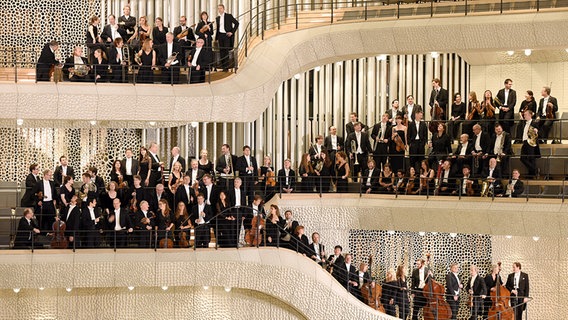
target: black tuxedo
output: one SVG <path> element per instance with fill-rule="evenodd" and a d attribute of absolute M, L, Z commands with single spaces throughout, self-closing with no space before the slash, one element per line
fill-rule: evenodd
<path fill-rule="evenodd" d="M 75 56 L 73 55 L 65 59 L 65 62 L 62 71 L 64 75 L 64 80 L 75 81 L 87 81 L 92 80 L 88 72 L 85 76 L 78 76 L 74 73 L 73 76 L 69 77 L 70 73 L 69 68 L 74 68 L 78 65 L 75 65 Z M 88 66 L 88 62 L 87 58 L 83 57 L 80 57 L 82 61 L 85 66 Z"/>
<path fill-rule="evenodd" d="M 222 154 L 217 160 L 215 164 L 215 171 L 220 174 L 224 173 L 224 169 L 230 165 L 227 162 L 224 154 Z M 232 166 L 230 166 L 230 170 L 227 174 L 234 174 L 234 171 L 237 170 L 236 165 L 237 165 L 238 157 L 235 155 L 230 154 Z"/>
<path fill-rule="evenodd" d="M 337 143 L 337 147 L 341 149 L 337 150 L 333 150 L 331 136 L 329 135 L 325 137 L 324 142 L 324 146 L 327 151 L 331 154 L 331 152 L 341 151 L 344 150 L 344 142 L 342 137 L 337 135 L 336 138 Z"/>
<path fill-rule="evenodd" d="M 459 296 L 461 292 L 458 280 L 455 275 L 450 271 L 446 276 L 446 300 L 450 306 L 452 313 L 452 319 L 457 319 L 457 315 L 459 308 Z M 458 300 L 456 301 L 453 296 L 458 296 Z"/>
<path fill-rule="evenodd" d="M 132 221 L 133 225 L 137 232 L 133 236 L 138 239 L 138 243 L 139 247 L 143 248 L 147 248 L 151 247 L 152 232 L 156 225 L 155 211 L 149 210 L 145 216 L 142 210 L 138 210 L 134 216 L 134 221 Z M 150 223 L 145 224 L 142 220 L 147 217 Z M 148 226 L 152 228 L 149 231 Z"/>
<path fill-rule="evenodd" d="M 353 260 L 348 270 L 347 266 L 344 261 L 340 264 L 336 261 L 334 268 L 334 273 L 336 274 L 336 278 L 344 288 L 346 288 L 349 292 L 354 293 L 353 285 L 349 284 L 349 281 L 353 281 L 358 282 L 357 270 L 354 265 Z"/>
<path fill-rule="evenodd" d="M 136 18 L 132 16 L 128 16 L 128 18 L 123 15 L 118 18 L 119 28 L 124 30 L 127 37 L 129 37 L 133 35 L 135 31 L 136 22 Z M 125 37 L 124 42 L 125 42 L 129 39 Z"/>
<path fill-rule="evenodd" d="M 517 295 L 511 293 L 511 306 L 514 307 L 523 303 L 523 298 L 529 297 L 529 278 L 527 273 L 521 272 L 520 273 L 517 286 L 515 286 L 515 273 L 509 274 L 505 286 L 510 291 L 517 289 Z M 522 314 L 526 306 L 526 304 L 521 307 L 515 308 L 515 320 L 522 320 Z"/>
<path fill-rule="evenodd" d="M 468 164 L 471 168 L 472 166 L 472 154 L 471 154 L 474 149 L 474 145 L 472 141 L 470 140 L 467 145 L 465 151 L 465 156 L 460 156 L 461 153 L 464 147 L 463 147 L 462 143 L 458 143 L 458 145 L 454 154 L 456 157 L 455 162 L 456 166 L 455 167 L 455 172 L 461 177 L 463 165 Z"/>
<path fill-rule="evenodd" d="M 425 150 L 425 146 L 427 142 L 428 138 L 428 127 L 425 121 L 420 121 L 418 130 L 417 130 L 415 121 L 409 123 L 407 135 L 409 147 L 410 161 L 410 166 L 414 167 L 418 170 L 420 163 L 424 158 Z M 420 139 L 416 139 L 417 136 Z"/>
<path fill-rule="evenodd" d="M 97 222 L 91 219 L 90 211 L 88 205 L 81 210 L 81 218 L 80 229 L 83 231 L 81 235 L 82 240 L 81 242 L 81 246 L 84 247 L 92 248 L 98 245 L 99 241 L 99 230 L 104 229 L 102 218 Z M 95 219 L 101 218 L 101 216 L 102 212 L 100 207 L 94 207 L 94 215 Z"/>
<path fill-rule="evenodd" d="M 348 122 L 345 126 L 345 130 L 344 135 L 346 138 L 352 133 L 356 130 L 354 130 L 354 125 L 352 122 Z M 362 128 L 362 132 L 366 132 L 369 129 L 368 126 L 365 125 L 361 123 Z"/>
<path fill-rule="evenodd" d="M 505 131 L 501 134 L 503 135 L 502 140 L 503 143 L 502 148 L 502 152 L 506 155 L 502 155 L 500 165 L 501 173 L 505 173 L 508 177 L 509 169 L 509 156 L 512 155 L 511 140 L 511 134 Z M 495 146 L 497 138 L 497 134 L 491 139 L 491 144 L 489 148 L 489 155 L 496 157 L 495 150 Z"/>
<path fill-rule="evenodd" d="M 509 111 L 506 112 L 502 110 L 502 107 L 499 107 L 499 121 L 503 128 L 503 130 L 510 133 L 510 128 L 513 124 L 512 120 L 514 119 L 514 108 L 516 104 L 517 100 L 516 93 L 514 89 L 510 89 L 508 94 L 507 101 L 505 101 L 505 88 L 499 90 L 496 96 L 503 105 L 504 106 L 509 108 Z"/>
<path fill-rule="evenodd" d="M 473 148 L 476 153 L 478 152 L 482 152 L 484 154 L 489 154 L 490 152 L 491 142 L 491 138 L 490 134 L 484 131 L 483 131 L 479 134 L 481 135 L 480 140 L 480 144 L 481 150 L 477 150 L 475 146 L 476 141 L 477 137 L 476 135 L 473 135 L 471 139 L 471 143 Z"/>
<path fill-rule="evenodd" d="M 426 305 L 427 301 L 423 294 L 423 289 L 419 288 L 420 280 L 420 274 L 419 269 L 413 269 L 411 277 L 411 294 L 415 294 L 413 302 L 413 306 L 412 319 L 418 319 L 418 314 L 422 308 Z M 424 267 L 424 280 L 427 286 L 429 277 L 428 273 L 430 268 Z"/>
<path fill-rule="evenodd" d="M 513 187 L 513 190 L 510 196 L 515 198 L 520 196 L 524 191 L 524 185 L 523 181 L 519 179 L 519 181 L 518 179 Z M 509 179 L 504 187 L 503 191 L 503 195 L 504 197 L 507 196 L 507 190 L 508 186 L 512 181 L 512 179 Z"/>
<path fill-rule="evenodd" d="M 37 182 L 34 194 L 42 192 L 44 196 L 44 200 L 41 200 L 43 206 L 37 206 L 36 211 L 36 216 L 38 217 L 41 230 L 50 230 L 55 219 L 55 214 L 56 214 L 54 201 L 57 201 L 58 195 L 54 181 L 49 181 L 50 188 L 52 197 L 51 201 L 45 201 L 45 195 L 46 195 L 44 187 L 43 179 L 41 179 Z"/>
<path fill-rule="evenodd" d="M 317 249 L 317 253 L 313 243 L 312 241 L 307 249 L 308 253 L 307 256 L 313 260 L 316 261 L 316 259 L 312 258 L 312 256 L 316 256 L 317 257 L 319 255 L 322 262 L 318 262 L 318 263 L 322 264 L 324 260 L 325 262 L 325 258 L 322 254 L 325 250 L 325 246 L 322 244 L 321 243 L 317 244 L 318 248 Z"/>
<path fill-rule="evenodd" d="M 182 33 L 182 26 L 178 26 L 174 28 L 173 33 L 174 37 L 174 41 L 179 42 L 182 47 L 185 46 L 189 46 L 196 41 L 195 35 L 193 30 L 191 27 L 187 26 L 185 27 L 188 29 L 187 40 L 181 40 L 177 38 L 178 35 Z"/>
<path fill-rule="evenodd" d="M 197 169 L 196 179 L 199 183 L 200 182 L 205 173 L 205 171 L 201 169 Z M 193 169 L 190 168 L 186 173 L 187 176 L 188 174 L 191 178 L 192 176 Z M 196 181 L 193 181 L 193 179 L 190 180 L 190 185 L 194 185 Z"/>
<path fill-rule="evenodd" d="M 330 255 L 327 260 L 328 262 L 328 268 L 333 268 L 332 272 L 332 276 L 339 282 L 341 283 L 341 281 L 339 277 L 341 275 L 341 271 L 340 270 L 341 266 L 345 266 L 344 257 L 341 253 L 333 262 L 335 255 Z M 340 266 L 338 267 L 336 269 L 336 266 Z"/>
<path fill-rule="evenodd" d="M 36 67 L 36 81 L 50 81 L 50 68 L 55 65 L 59 65 L 59 61 L 56 60 L 54 52 L 52 52 L 49 43 L 44 45 L 44 46 L 40 54 Z"/>
<path fill-rule="evenodd" d="M 311 146 L 310 147 L 308 151 L 308 152 L 310 156 L 312 161 L 316 160 L 315 159 L 315 158 L 319 158 L 319 153 L 317 152 L 317 148 L 315 144 Z M 326 147 L 322 144 L 320 147 L 320 152 L 327 151 Z"/>
<path fill-rule="evenodd" d="M 438 93 L 436 93 L 436 90 L 432 90 L 429 101 L 429 105 L 432 109 L 433 108 L 435 99 L 438 103 L 442 110 L 441 118 L 442 120 L 446 120 L 447 111 L 447 107 L 449 100 L 449 95 L 447 90 L 443 88 L 440 88 Z"/>
<path fill-rule="evenodd" d="M 237 204 L 236 199 L 237 201 L 236 191 L 234 187 L 227 189 L 227 196 L 231 205 L 236 206 Z M 247 205 L 246 200 L 246 195 L 243 189 L 242 188 L 238 188 L 240 189 L 240 204 L 241 206 L 245 206 Z"/>
<path fill-rule="evenodd" d="M 171 54 L 177 53 L 176 58 L 172 62 L 169 68 L 165 66 L 170 55 L 168 55 L 168 46 L 167 42 L 158 46 L 157 55 L 157 64 L 162 66 L 161 70 L 162 74 L 162 83 L 166 84 L 171 83 L 178 83 L 179 81 L 180 67 L 182 64 L 183 57 L 182 57 L 180 44 L 175 42 L 172 43 L 172 50 Z"/>
<path fill-rule="evenodd" d="M 66 223 L 66 230 L 65 235 L 69 237 L 70 236 L 74 236 L 74 231 L 80 231 L 81 217 L 82 213 L 79 205 L 77 205 L 69 212 L 70 207 L 68 206 L 63 210 L 62 210 L 60 218 L 62 221 Z M 78 237 L 80 234 L 75 235 Z"/>
<path fill-rule="evenodd" d="M 195 62 L 195 66 L 193 63 L 194 57 L 197 53 L 197 48 L 193 48 L 190 53 L 188 57 L 188 64 L 191 63 L 190 83 L 201 83 L 205 82 L 206 78 L 206 71 L 210 69 L 210 65 L 213 61 L 212 52 L 210 48 L 203 47 L 200 51 Z M 199 66 L 199 70 L 197 70 L 197 66 Z"/>
<path fill-rule="evenodd" d="M 216 34 L 215 38 L 218 42 L 220 52 L 221 66 L 222 69 L 227 69 L 231 67 L 229 60 L 229 51 L 233 49 L 234 45 L 235 33 L 238 30 L 239 24 L 238 20 L 228 13 L 224 13 L 224 26 L 225 33 L 221 32 L 220 23 L 221 17 L 219 16 L 216 17 Z M 226 35 L 231 32 L 231 36 Z"/>
<path fill-rule="evenodd" d="M 383 166 L 386 162 L 388 157 L 388 149 L 391 137 L 392 137 L 392 125 L 390 122 L 386 122 L 384 126 L 385 127 L 384 134 L 382 133 L 381 126 L 382 121 L 373 126 L 371 133 L 371 137 L 373 141 L 374 149 L 373 154 L 373 158 L 376 164 L 376 167 L 380 169 L 382 164 Z M 385 138 L 388 141 L 383 142 Z M 379 141 L 376 139 L 379 138 Z"/>
<path fill-rule="evenodd" d="M 370 188 L 372 193 L 373 192 L 377 192 L 380 186 L 379 183 L 380 173 L 380 169 L 376 167 L 372 171 L 370 181 L 370 186 L 367 185 L 369 174 L 370 169 L 366 169 L 363 173 L 361 177 L 361 179 L 362 189 L 364 193 Z"/>
<path fill-rule="evenodd" d="M 124 82 L 123 73 L 126 78 L 127 75 L 127 67 L 122 65 L 123 62 L 129 62 L 124 59 L 123 52 L 125 51 L 122 49 L 129 50 L 126 48 L 118 48 L 113 45 L 109 48 L 108 55 L 108 62 L 110 66 L 112 73 L 111 78 L 111 82 Z M 120 58 L 118 52 L 118 51 L 120 51 Z"/>
<path fill-rule="evenodd" d="M 206 204 L 204 207 L 203 212 L 206 216 L 201 218 L 203 218 L 206 224 L 197 224 L 196 220 L 199 218 L 200 214 L 199 209 L 199 205 L 195 205 L 191 210 L 190 219 L 191 223 L 196 226 L 194 230 L 195 238 L 195 246 L 200 248 L 204 248 L 208 247 L 210 240 L 210 226 L 209 222 L 214 216 L 210 206 Z"/>
<path fill-rule="evenodd" d="M 189 197 L 184 184 L 182 184 L 177 188 L 176 193 L 174 197 L 174 207 L 177 207 L 178 202 L 183 202 L 186 206 L 187 210 L 189 211 L 191 207 L 195 205 L 197 201 L 196 195 L 194 189 L 189 184 Z"/>
<path fill-rule="evenodd" d="M 249 158 L 250 164 L 253 168 L 252 172 L 247 172 L 247 168 L 249 165 L 244 155 L 237 159 L 236 166 L 236 171 L 238 171 L 241 178 L 243 182 L 243 188 L 247 195 L 249 200 L 249 205 L 252 201 L 254 196 L 254 182 L 256 181 L 258 174 L 258 167 L 257 163 L 256 158 L 251 155 Z"/>
<path fill-rule="evenodd" d="M 156 189 L 148 189 L 148 193 L 145 198 L 148 201 L 149 205 L 149 211 L 156 212 L 158 211 L 159 207 L 158 205 L 159 201 L 157 194 L 155 190 Z M 164 188 L 164 191 L 161 196 L 159 200 L 164 199 L 170 202 L 171 198 L 169 195 L 172 193 L 167 193 Z M 174 204 L 172 203 L 169 205 L 171 206 Z"/>
<path fill-rule="evenodd" d="M 53 176 L 55 184 L 58 187 L 62 186 L 63 182 L 62 172 L 62 168 L 61 166 L 57 166 L 54 172 Z M 68 165 L 67 168 L 67 173 L 66 171 L 67 176 L 71 176 L 73 179 L 75 178 L 74 171 L 72 167 Z"/>
<path fill-rule="evenodd" d="M 36 188 L 37 183 L 39 182 L 38 178 L 31 173 L 27 175 L 25 182 L 25 192 L 21 200 L 21 206 L 24 207 L 32 207 L 34 206 L 37 199 L 34 193 Z"/>
<path fill-rule="evenodd" d="M 473 287 L 471 283 L 472 278 L 470 277 L 467 283 L 466 287 L 466 291 L 472 290 L 474 295 L 473 302 L 473 306 L 471 309 L 471 315 L 470 319 L 473 320 L 478 318 L 478 316 L 483 314 L 483 299 L 479 296 L 487 294 L 487 290 L 484 278 L 478 275 L 473 282 Z"/>
<path fill-rule="evenodd" d="M 126 162 L 126 158 L 121 161 L 121 168 L 123 168 L 125 174 L 124 175 L 125 179 L 128 183 L 128 187 L 131 188 L 133 187 L 133 176 L 138 174 L 139 168 L 139 163 L 137 159 L 131 158 L 132 160 L 131 171 L 131 175 L 127 175 Z"/>
<path fill-rule="evenodd" d="M 278 172 L 278 183 L 280 187 L 280 190 L 285 189 L 295 189 L 296 175 L 294 170 L 290 169 L 289 172 L 288 179 L 288 183 L 286 182 L 286 178 L 285 169 L 280 169 Z"/>
<path fill-rule="evenodd" d="M 547 119 L 546 114 L 547 106 L 544 105 L 544 98 L 540 98 L 539 105 L 537 115 L 542 123 L 541 125 L 540 123 L 541 129 L 538 133 L 540 139 L 546 140 L 552 127 L 553 123 L 552 119 Z M 549 96 L 547 102 L 552 103 L 553 107 L 552 114 L 554 119 L 556 119 L 556 114 L 558 110 L 558 103 L 556 97 Z"/>
<path fill-rule="evenodd" d="M 536 164 L 536 159 L 540 158 L 541 154 L 537 138 L 536 146 L 530 146 L 527 141 L 523 141 L 521 149 L 521 155 L 520 159 L 522 163 L 526 166 L 528 172 L 528 176 L 535 177 L 537 169 Z M 537 123 L 533 119 L 530 125 L 530 130 L 534 130 L 541 122 Z M 543 124 L 543 128 L 546 124 L 546 122 L 550 122 L 552 121 L 547 121 Z M 539 129 L 539 138 L 542 130 Z"/>
<path fill-rule="evenodd" d="M 395 113 L 392 107 L 385 111 L 386 114 L 388 114 L 389 122 L 394 125 L 395 120 L 397 116 L 404 116 L 404 114 L 401 108 L 398 108 Z"/>
<path fill-rule="evenodd" d="M 362 153 L 358 154 L 353 154 L 353 157 L 357 156 L 359 165 L 358 166 L 354 166 L 353 171 L 353 176 L 356 177 L 359 172 L 365 170 L 367 167 L 367 160 L 369 152 L 372 152 L 372 150 L 368 134 L 365 132 L 361 132 L 360 141 L 360 145 Z M 355 141 L 355 146 L 359 149 L 359 144 L 356 137 L 356 132 L 352 132 L 347 138 L 346 143 L 347 149 L 351 155 L 351 148 L 352 142 L 350 141 Z M 355 158 L 353 158 L 353 163 L 355 163 Z"/>
<path fill-rule="evenodd" d="M 421 106 L 417 104 L 414 104 L 413 107 L 412 114 L 410 115 L 408 115 L 408 105 L 406 105 L 402 107 L 402 111 L 403 115 L 407 115 L 408 121 L 415 121 L 415 117 L 416 113 L 421 112 L 423 112 L 423 110 Z"/>
<path fill-rule="evenodd" d="M 498 164 L 494 169 L 492 173 L 491 177 L 495 179 L 495 180 L 493 184 L 495 189 L 494 190 L 494 194 L 496 195 L 501 193 L 502 191 L 502 180 L 501 182 L 502 176 L 502 171 Z M 484 180 L 488 178 L 490 173 L 490 169 L 488 165 L 487 167 L 484 167 L 481 173 L 480 178 Z"/>
<path fill-rule="evenodd" d="M 158 155 L 153 155 L 152 153 L 148 152 L 151 159 L 151 168 L 148 187 L 151 188 L 155 187 L 157 184 L 161 182 L 162 178 L 162 171 L 160 171 L 160 163 L 159 165 L 160 160 Z"/>
<path fill-rule="evenodd" d="M 178 155 L 177 162 L 179 162 L 181 165 L 181 171 L 182 173 L 185 172 L 186 165 L 186 161 L 185 160 L 182 156 Z M 173 163 L 174 158 L 172 157 L 170 160 L 170 166 L 169 164 L 170 172 L 172 171 L 174 162 Z"/>
<path fill-rule="evenodd" d="M 120 208 L 118 221 L 120 224 L 121 230 L 114 231 L 113 240 L 116 240 L 115 245 L 117 247 L 125 247 L 127 244 L 127 237 L 128 229 L 133 228 L 135 226 L 132 221 L 129 213 L 126 208 Z M 109 213 L 109 217 L 115 217 L 114 221 L 109 224 L 110 230 L 114 230 L 117 225 L 116 213 L 113 208 Z"/>
<path fill-rule="evenodd" d="M 109 24 L 105 26 L 104 26 L 103 30 L 100 36 L 102 40 L 106 43 L 111 43 L 115 40 L 112 38 L 112 34 L 111 25 Z M 125 42 L 128 40 L 126 32 L 126 30 L 122 28 L 118 27 L 117 30 L 118 35 L 115 37 L 121 37 L 124 41 Z"/>
<path fill-rule="evenodd" d="M 34 239 L 34 235 L 33 228 L 39 229 L 39 227 L 34 219 L 31 219 L 28 223 L 28 221 L 25 217 L 21 217 L 18 224 L 17 231 L 14 243 L 14 248 L 27 248 L 32 246 L 32 239 Z"/>
<path fill-rule="evenodd" d="M 209 201 L 211 207 L 215 207 L 217 203 L 219 200 L 219 196 L 220 190 L 218 186 L 214 185 L 212 185 L 210 194 L 208 197 L 207 188 L 205 185 L 201 185 L 203 186 L 199 186 L 199 192 L 203 194 L 205 198 L 205 202 L 207 203 Z"/>

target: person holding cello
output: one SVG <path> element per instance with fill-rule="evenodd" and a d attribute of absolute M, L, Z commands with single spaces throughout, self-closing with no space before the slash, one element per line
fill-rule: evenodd
<path fill-rule="evenodd" d="M 511 295 L 511 306 L 514 308 L 515 320 L 522 320 L 522 314 L 525 308 L 526 308 L 526 304 L 529 300 L 529 279 L 528 274 L 521 271 L 521 262 L 513 262 L 513 273 L 509 274 L 507 280 L 505 287 L 510 291 Z"/>
<path fill-rule="evenodd" d="M 501 269 L 499 265 L 493 263 L 491 273 L 488 273 L 485 277 L 485 284 L 487 289 L 486 293 L 486 297 L 484 303 L 483 317 L 485 320 L 488 316 L 489 309 L 492 307 L 491 292 L 495 292 L 497 282 L 500 277 L 500 271 Z M 499 283 L 503 283 L 501 279 L 499 279 Z"/>
<path fill-rule="evenodd" d="M 470 265 L 470 274 L 471 276 L 467 284 L 466 289 L 470 295 L 469 305 L 471 309 L 471 313 L 470 320 L 477 320 L 478 316 L 482 315 L 483 301 L 486 297 L 487 288 L 484 280 L 478 274 L 478 268 L 474 265 Z"/>

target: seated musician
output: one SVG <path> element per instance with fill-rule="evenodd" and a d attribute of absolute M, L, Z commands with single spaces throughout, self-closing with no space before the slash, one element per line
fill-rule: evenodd
<path fill-rule="evenodd" d="M 284 159 L 284 167 L 278 171 L 278 183 L 281 191 L 288 193 L 291 193 L 295 188 L 295 171 L 291 167 L 291 159 Z"/>
<path fill-rule="evenodd" d="M 362 191 L 368 194 L 378 192 L 380 187 L 379 180 L 380 174 L 380 170 L 375 167 L 375 161 L 370 158 L 367 162 L 368 169 L 363 172 L 362 179 Z"/>
<path fill-rule="evenodd" d="M 452 165 L 450 160 L 446 160 L 442 163 L 442 167 L 441 169 L 437 187 L 437 194 L 442 195 L 447 195 L 452 194 L 455 182 L 455 177 L 454 172 L 452 169 Z"/>
<path fill-rule="evenodd" d="M 113 201 L 113 209 L 114 210 L 110 211 L 108 220 L 111 230 L 114 230 L 113 238 L 115 247 L 126 247 L 127 243 L 127 238 L 128 234 L 133 232 L 133 224 L 130 216 L 127 209 L 121 206 L 121 202 L 119 198 L 115 198 Z"/>
<path fill-rule="evenodd" d="M 482 131 L 482 127 L 478 124 L 474 124 L 473 129 L 474 134 L 472 137 L 472 155 L 474 159 L 472 169 L 472 175 L 476 177 L 480 175 L 483 168 L 487 166 L 486 161 L 487 163 L 488 154 L 490 153 L 491 137 L 488 132 Z M 494 131 L 494 127 L 490 129 Z"/>
<path fill-rule="evenodd" d="M 379 183 L 379 189 L 378 187 L 379 192 L 384 193 L 389 193 L 393 191 L 394 189 L 394 174 L 391 170 L 391 167 L 388 163 L 383 166 L 383 170 L 380 174 Z"/>
<path fill-rule="evenodd" d="M 502 193 L 503 189 L 501 181 L 502 176 L 500 167 L 497 164 L 496 158 L 490 158 L 488 167 L 483 169 L 481 177 L 485 180 L 483 181 L 488 183 L 488 188 L 493 190 L 493 194 L 497 195 Z"/>
<path fill-rule="evenodd" d="M 416 170 L 414 167 L 410 167 L 409 170 L 408 177 L 406 180 L 405 189 L 405 193 L 408 194 L 417 194 L 419 191 L 421 187 L 420 182 L 421 184 L 420 177 L 416 174 Z M 422 160 L 426 162 L 428 161 L 426 160 Z M 398 192 L 401 192 L 400 188 Z M 425 185 L 428 183 L 425 180 L 426 184 Z"/>
<path fill-rule="evenodd" d="M 495 135 L 491 142 L 491 145 L 489 149 L 491 156 L 497 159 L 497 164 L 500 169 L 500 172 L 506 174 L 508 177 L 509 163 L 509 158 L 512 154 L 511 141 L 511 134 L 504 131 L 500 123 L 495 124 Z"/>
<path fill-rule="evenodd" d="M 76 231 L 79 231 L 80 227 L 81 219 L 81 210 L 78 204 L 78 195 L 73 195 L 70 200 L 69 205 L 65 210 L 62 210 L 61 220 L 66 223 L 65 236 L 67 236 L 69 240 L 69 246 L 72 247 L 72 244 L 75 240 L 76 235 Z"/>
<path fill-rule="evenodd" d="M 205 82 L 205 73 L 208 69 L 210 64 L 212 61 L 212 54 L 209 48 L 204 47 L 205 40 L 201 38 L 196 40 L 196 47 L 192 49 L 188 57 L 188 62 L 187 66 L 190 67 L 190 83 L 201 83 Z"/>
<path fill-rule="evenodd" d="M 469 142 L 469 138 L 468 134 L 462 134 L 460 137 L 460 141 L 453 156 L 455 167 L 456 172 L 461 172 L 463 165 L 467 164 L 471 165 L 472 153 L 474 149 L 473 144 Z"/>
<path fill-rule="evenodd" d="M 186 240 L 190 238 L 190 229 L 192 228 L 192 224 L 190 220 L 189 215 L 185 201 L 179 201 L 175 207 L 174 218 L 173 217 L 174 225 L 174 229 L 175 241 L 178 246 L 182 248 L 181 241 L 182 237 L 182 233 L 185 233 Z"/>
<path fill-rule="evenodd" d="M 50 81 L 50 70 L 60 64 L 56 59 L 55 56 L 55 52 L 59 50 L 59 42 L 53 40 L 48 43 L 44 45 L 36 65 L 36 81 Z"/>
<path fill-rule="evenodd" d="M 513 169 L 512 172 L 512 177 L 508 182 L 504 189 L 502 194 L 498 196 L 509 197 L 519 197 L 524 191 L 524 185 L 522 180 L 520 180 L 520 173 L 518 169 Z"/>
<path fill-rule="evenodd" d="M 181 48 L 179 44 L 174 41 L 174 37 L 172 33 L 168 32 L 165 37 L 166 38 L 166 42 L 158 46 L 158 63 L 163 67 L 161 68 L 162 82 L 164 84 L 172 84 L 179 83 L 179 79 L 180 69 L 179 70 L 181 55 Z M 177 56 L 179 53 L 179 57 Z"/>
<path fill-rule="evenodd" d="M 136 214 L 135 228 L 139 234 L 136 236 L 139 240 L 139 247 L 144 248 L 148 248 L 151 246 L 152 232 L 156 225 L 156 217 L 154 212 L 150 211 L 148 202 L 144 200 L 140 204 L 140 210 Z"/>
<path fill-rule="evenodd" d="M 190 221 L 195 224 L 194 234 L 195 236 L 195 246 L 199 248 L 208 248 L 210 240 L 210 235 L 209 220 L 213 218 L 211 206 L 205 203 L 205 198 L 204 194 L 200 193 L 197 196 L 197 204 L 192 209 L 190 217 Z"/>
<path fill-rule="evenodd" d="M 183 64 L 186 59 L 186 52 L 189 51 L 190 47 L 195 43 L 196 39 L 194 32 L 192 28 L 186 25 L 187 20 L 185 16 L 181 16 L 179 20 L 179 26 L 175 27 L 173 31 L 174 39 L 180 46 L 181 51 L 180 54 L 180 63 Z"/>
<path fill-rule="evenodd" d="M 14 248 L 28 248 L 32 246 L 32 244 L 37 238 L 36 236 L 40 234 L 40 230 L 38 225 L 35 219 L 33 218 L 34 214 L 33 210 L 30 208 L 26 208 L 23 213 L 23 215 L 20 219 L 18 226 L 14 244 Z"/>
<path fill-rule="evenodd" d="M 290 210 L 286 210 L 284 214 L 285 221 L 284 222 L 284 230 L 282 233 L 282 237 L 280 241 L 282 247 L 293 249 L 291 244 L 292 238 L 293 233 L 294 235 L 295 230 L 299 225 L 298 221 L 294 220 L 292 211 Z"/>
<path fill-rule="evenodd" d="M 452 194 L 456 195 L 461 194 L 461 196 L 473 196 L 477 194 L 479 185 L 478 180 L 472 177 L 471 170 L 469 165 L 463 165 L 462 172 L 463 176 L 461 180 L 457 180 L 455 190 L 452 191 Z"/>
<path fill-rule="evenodd" d="M 64 65 L 62 71 L 65 76 L 64 79 L 69 79 L 69 81 L 87 81 L 92 80 L 89 73 L 90 69 L 87 58 L 83 57 L 83 51 L 82 47 L 78 46 L 73 50 L 73 55 L 67 58 Z"/>
<path fill-rule="evenodd" d="M 399 169 L 396 173 L 396 176 L 393 184 L 395 193 L 400 193 L 404 194 L 406 191 L 407 180 L 405 177 L 405 173 L 403 169 Z M 410 167 L 413 168 L 415 167 Z"/>

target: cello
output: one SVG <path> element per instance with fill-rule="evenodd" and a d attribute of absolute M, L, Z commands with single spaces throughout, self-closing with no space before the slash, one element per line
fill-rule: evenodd
<path fill-rule="evenodd" d="M 501 268 L 501 262 L 498 262 L 499 272 L 496 277 L 496 284 L 491 293 L 492 306 L 490 307 L 488 315 L 488 319 L 503 320 L 514 320 L 514 312 L 509 303 L 510 292 L 501 282 L 500 272 Z"/>
<path fill-rule="evenodd" d="M 371 269 L 372 263 L 372 255 L 369 255 L 368 269 L 370 277 L 370 283 L 366 283 L 362 286 L 361 291 L 364 301 L 367 301 L 367 303 L 370 307 L 383 313 L 385 313 L 385 309 L 381 302 L 382 291 L 382 287 L 378 284 L 372 279 L 372 273 Z"/>
<path fill-rule="evenodd" d="M 60 212 L 58 208 L 56 211 L 56 221 L 52 224 L 53 236 L 52 240 L 50 244 L 51 248 L 56 249 L 68 249 L 68 241 L 65 235 L 66 226 L 65 222 L 60 219 Z"/>
<path fill-rule="evenodd" d="M 452 312 L 448 303 L 444 300 L 445 292 L 445 288 L 434 280 L 430 274 L 427 278 L 427 283 L 423 290 L 424 297 L 427 299 L 427 305 L 423 309 L 423 314 L 424 320 L 447 320 L 451 319 Z M 430 265 L 430 255 L 429 252 L 426 256 L 428 265 Z M 428 268 L 429 273 L 431 268 Z"/>

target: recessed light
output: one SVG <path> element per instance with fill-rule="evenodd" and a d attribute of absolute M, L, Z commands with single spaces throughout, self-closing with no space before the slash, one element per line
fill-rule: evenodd
<path fill-rule="evenodd" d="M 505 236 L 507 239 L 511 239 L 513 237 L 511 235 L 507 235 Z"/>
<path fill-rule="evenodd" d="M 457 233 L 449 233 L 450 237 L 454 238 L 455 237 L 457 236 Z"/>
<path fill-rule="evenodd" d="M 22 119 L 17 119 L 16 122 L 18 126 L 22 126 L 24 122 L 24 120 Z"/>
<path fill-rule="evenodd" d="M 21 289 L 19 288 L 13 288 L 14 293 L 19 293 Z"/>
<path fill-rule="evenodd" d="M 426 232 L 422 231 L 420 231 L 419 234 L 421 236 L 425 236 Z"/>
<path fill-rule="evenodd" d="M 302 76 L 298 73 L 294 75 L 294 78 L 297 80 L 299 80 L 301 77 Z"/>
<path fill-rule="evenodd" d="M 95 120 L 91 120 L 90 123 L 93 127 L 94 126 L 97 124 L 97 121 Z"/>
<path fill-rule="evenodd" d="M 535 241 L 539 241 L 540 237 L 536 236 L 534 236 L 531 238 Z"/>
<path fill-rule="evenodd" d="M 226 292 L 230 292 L 232 288 L 230 287 L 226 287 L 228 286 L 224 287 L 224 289 Z"/>
<path fill-rule="evenodd" d="M 43 287 L 39 287 L 39 290 L 42 291 L 46 288 Z"/>
<path fill-rule="evenodd" d="M 341 61 L 337 62 L 337 65 L 340 67 L 344 66 L 343 65 L 343 63 L 344 62 Z"/>
<path fill-rule="evenodd" d="M 437 52 L 431 52 L 431 55 L 433 59 L 437 59 L 439 57 L 439 53 Z"/>
<path fill-rule="evenodd" d="M 315 72 L 318 72 L 322 69 L 321 68 L 320 66 L 316 66 L 314 69 Z"/>
<path fill-rule="evenodd" d="M 71 292 L 72 290 L 73 289 L 69 287 L 67 288 L 66 289 L 67 292 Z"/>
<path fill-rule="evenodd" d="M 507 51 L 507 54 L 510 56 L 514 55 L 514 51 Z"/>
<path fill-rule="evenodd" d="M 209 288 L 209 286 L 203 286 L 203 288 L 204 290 L 208 290 Z"/>
<path fill-rule="evenodd" d="M 387 233 L 391 235 L 394 235 L 395 233 L 395 231 L 393 230 L 388 230 Z"/>
<path fill-rule="evenodd" d="M 387 57 L 385 54 L 382 54 L 377 56 L 377 60 L 381 61 L 385 61 Z"/>
<path fill-rule="evenodd" d="M 151 126 L 155 126 L 156 124 L 156 122 L 154 121 L 150 121 L 149 124 Z"/>
<path fill-rule="evenodd" d="M 526 49 L 525 48 L 524 53 L 526 56 L 530 56 L 532 54 L 532 50 L 530 49 Z"/>
<path fill-rule="evenodd" d="M 431 231 L 432 235 L 437 235 L 439 233 L 437 232 L 432 232 Z"/>
<path fill-rule="evenodd" d="M 128 290 L 130 291 L 134 290 L 135 287 L 133 286 L 128 286 Z"/>
<path fill-rule="evenodd" d="M 191 122 L 191 126 L 194 128 L 196 128 L 198 126 L 198 122 Z"/>
<path fill-rule="evenodd" d="M 168 286 L 162 286 L 161 289 L 165 291 L 168 290 Z"/>

